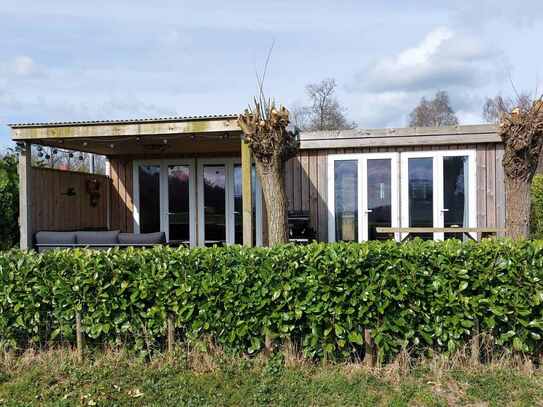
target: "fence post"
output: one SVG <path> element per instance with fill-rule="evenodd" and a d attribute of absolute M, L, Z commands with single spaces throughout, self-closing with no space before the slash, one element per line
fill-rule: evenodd
<path fill-rule="evenodd" d="M 271 336 L 268 331 L 265 335 L 264 344 L 264 356 L 266 359 L 270 357 L 273 351 L 273 341 Z"/>
<path fill-rule="evenodd" d="M 77 356 L 80 362 L 83 358 L 83 350 L 84 342 L 82 329 L 81 318 L 81 314 L 77 311 L 75 315 L 76 323 L 76 338 Z"/>
<path fill-rule="evenodd" d="M 480 361 L 480 334 L 479 323 L 478 319 L 475 319 L 474 324 L 475 322 L 473 329 L 473 336 L 471 342 L 471 360 L 472 364 L 478 364 Z"/>
<path fill-rule="evenodd" d="M 172 353 L 174 349 L 175 337 L 175 332 L 173 316 L 170 314 L 168 314 L 167 321 L 167 349 L 168 353 Z"/>
<path fill-rule="evenodd" d="M 365 349 L 364 364 L 368 367 L 376 367 L 377 357 L 376 348 L 375 343 L 372 337 L 370 329 L 364 329 L 364 339 Z"/>

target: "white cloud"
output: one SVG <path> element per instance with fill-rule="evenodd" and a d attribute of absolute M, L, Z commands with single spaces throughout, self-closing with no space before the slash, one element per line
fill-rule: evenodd
<path fill-rule="evenodd" d="M 416 46 L 403 50 L 396 55 L 383 58 L 372 63 L 356 77 L 357 83 L 352 87 L 374 92 L 407 91 L 415 92 L 456 87 L 466 87 L 483 86 L 503 72 L 504 63 L 501 53 L 482 43 L 478 39 L 454 32 L 446 27 L 440 27 L 428 33 L 422 41 Z"/>
<path fill-rule="evenodd" d="M 36 65 L 32 58 L 25 56 L 19 56 L 15 58 L 12 64 L 13 68 L 13 73 L 18 76 L 29 76 L 35 73 L 37 69 Z"/>

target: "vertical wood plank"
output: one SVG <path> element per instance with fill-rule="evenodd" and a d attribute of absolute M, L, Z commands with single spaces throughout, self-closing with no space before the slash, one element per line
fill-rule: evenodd
<path fill-rule="evenodd" d="M 119 160 L 117 159 L 111 159 L 111 180 L 112 184 L 111 203 L 111 230 L 120 230 L 120 213 L 119 192 L 118 194 L 119 180 L 118 172 Z"/>
<path fill-rule="evenodd" d="M 487 227 L 486 204 L 486 187 L 487 189 L 486 180 L 486 147 L 483 143 L 476 146 L 476 167 L 477 189 L 477 227 Z"/>
<path fill-rule="evenodd" d="M 124 160 L 118 160 L 117 175 L 118 173 L 118 185 L 119 207 L 119 227 L 122 232 L 126 232 L 126 205 L 125 182 L 125 178 L 126 168 Z"/>
<path fill-rule="evenodd" d="M 505 176 L 504 171 L 502 164 L 503 157 L 504 153 L 504 145 L 500 143 L 496 145 L 496 206 L 497 228 L 505 228 L 506 210 L 505 180 Z M 501 237 L 505 235 L 502 231 L 497 235 Z"/>
<path fill-rule="evenodd" d="M 327 174 L 328 166 L 328 154 L 326 150 L 319 150 L 317 154 L 318 156 L 317 170 L 318 196 L 318 236 L 320 241 L 328 241 L 328 196 L 327 198 L 328 190 L 328 176 L 333 176 L 333 174 Z"/>
<path fill-rule="evenodd" d="M 293 209 L 297 211 L 301 210 L 301 169 L 300 152 L 294 159 L 293 164 Z"/>
<path fill-rule="evenodd" d="M 20 238 L 20 250 L 28 250 L 32 248 L 33 236 L 32 223 L 32 180 L 31 149 L 31 144 L 26 142 L 19 154 L 19 201 L 20 205 L 19 212 Z"/>
<path fill-rule="evenodd" d="M 250 247 L 253 245 L 252 236 L 252 225 L 253 221 L 252 216 L 252 199 L 251 160 L 251 152 L 248 144 L 242 141 L 241 149 L 242 183 L 242 213 L 243 235 L 243 245 Z"/>
<path fill-rule="evenodd" d="M 128 161 L 126 164 L 126 170 L 125 177 L 126 181 L 125 185 L 126 203 L 127 210 L 126 213 L 126 228 L 127 232 L 132 233 L 134 224 L 133 215 L 133 161 Z"/>
<path fill-rule="evenodd" d="M 487 227 L 497 227 L 496 216 L 496 155 L 495 144 L 487 144 L 486 156 L 487 170 L 487 177 L 486 175 L 487 183 L 486 187 L 487 195 Z"/>
<path fill-rule="evenodd" d="M 306 150 L 300 154 L 301 164 L 301 209 L 305 211 L 310 210 L 309 187 L 310 178 L 309 175 L 309 162 L 308 151 Z"/>
<path fill-rule="evenodd" d="M 318 151 L 312 150 L 309 155 L 309 178 L 310 212 L 310 225 L 312 229 L 316 232 L 318 231 Z"/>
<path fill-rule="evenodd" d="M 293 210 L 293 203 L 294 205 L 293 198 L 293 165 L 295 158 L 290 158 L 285 164 L 285 186 L 288 202 L 288 210 Z"/>

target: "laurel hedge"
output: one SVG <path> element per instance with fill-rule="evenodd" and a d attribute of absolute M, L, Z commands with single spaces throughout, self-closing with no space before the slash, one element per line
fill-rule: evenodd
<path fill-rule="evenodd" d="M 173 316 L 178 341 L 187 342 L 211 339 L 228 351 L 253 354 L 261 350 L 266 334 L 277 343 L 287 339 L 298 343 L 306 356 L 316 358 L 325 356 L 344 360 L 362 352 L 364 327 L 371 329 L 382 360 L 388 360 L 404 348 L 414 352 L 432 350 L 451 352 L 466 344 L 474 333 L 475 326 L 494 337 L 496 346 L 534 355 L 541 353 L 543 326 L 543 241 L 486 240 L 481 243 L 462 243 L 458 241 L 426 242 L 416 240 L 406 243 L 387 242 L 320 244 L 301 246 L 288 245 L 271 248 L 244 248 L 237 246 L 219 248 L 173 249 L 169 247 L 104 251 L 74 250 L 53 251 L 42 254 L 14 251 L 0 252 L 0 341 L 3 348 L 20 349 L 30 346 L 45 346 L 59 342 L 74 343 L 75 313 L 80 312 L 88 346 L 119 345 L 144 352 L 164 346 L 168 314 Z"/>

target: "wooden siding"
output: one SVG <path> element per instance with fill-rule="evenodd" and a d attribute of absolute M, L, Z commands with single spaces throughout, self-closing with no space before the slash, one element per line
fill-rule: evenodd
<path fill-rule="evenodd" d="M 483 227 L 505 227 L 505 196 L 503 168 L 501 162 L 503 155 L 503 146 L 498 143 L 485 143 L 474 145 L 467 145 L 461 144 L 442 146 L 371 147 L 311 150 L 302 150 L 297 157 L 293 158 L 287 163 L 285 179 L 290 210 L 306 210 L 310 211 L 311 226 L 317 233 L 319 240 L 326 241 L 328 237 L 327 223 L 328 219 L 327 188 L 329 177 L 334 174 L 327 174 L 327 162 L 329 154 L 373 153 L 382 152 L 431 151 L 439 150 L 472 149 L 476 151 L 477 195 L 477 225 Z"/>
<path fill-rule="evenodd" d="M 123 232 L 133 232 L 134 221 L 133 220 L 133 165 L 131 160 L 125 159 L 111 159 L 109 164 L 110 168 L 111 188 L 110 205 L 111 209 L 110 224 L 110 229 L 115 230 L 120 230 Z"/>
<path fill-rule="evenodd" d="M 36 182 L 32 182 L 32 230 L 35 232 L 43 230 L 66 231 L 70 230 L 103 229 L 107 228 L 107 199 L 110 182 L 107 177 L 100 175 L 33 167 L 32 176 Z M 100 183 L 100 196 L 96 206 L 91 206 L 86 184 L 90 179 L 98 179 Z M 69 189 L 73 194 L 68 194 Z"/>
<path fill-rule="evenodd" d="M 328 237 L 328 198 L 327 194 L 329 177 L 327 163 L 329 154 L 423 151 L 465 149 L 472 149 L 476 151 L 477 179 L 477 225 L 487 227 L 505 227 L 505 200 L 504 177 L 501 161 L 503 157 L 503 146 L 498 143 L 484 143 L 475 145 L 461 144 L 442 146 L 370 147 L 310 150 L 301 150 L 298 156 L 288 161 L 285 167 L 285 184 L 287 193 L 289 210 L 308 210 L 310 214 L 310 223 L 320 240 L 326 241 Z M 123 231 L 133 231 L 133 206 L 132 197 L 133 181 L 132 160 L 126 159 L 110 159 L 111 193 L 110 201 L 111 213 L 111 229 L 119 229 Z M 263 240 L 267 242 L 267 233 L 264 217 Z"/>

